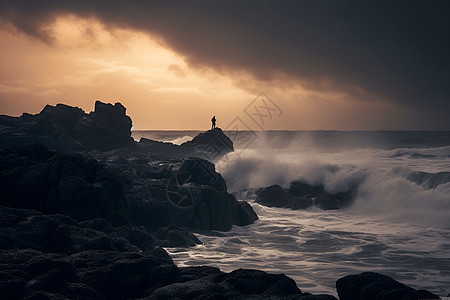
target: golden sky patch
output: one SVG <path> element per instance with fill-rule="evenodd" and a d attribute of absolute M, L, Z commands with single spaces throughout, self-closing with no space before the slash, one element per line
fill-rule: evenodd
<path fill-rule="evenodd" d="M 96 99 L 113 103 L 119 101 L 127 108 L 127 113 L 132 117 L 135 129 L 205 129 L 209 127 L 211 115 L 216 115 L 219 126 L 224 128 L 237 117 L 246 118 L 244 110 L 263 89 L 284 110 L 282 115 L 267 122 L 265 129 L 384 129 L 377 118 L 381 116 L 392 116 L 396 109 L 384 103 L 353 101 L 348 95 L 327 90 L 311 90 L 285 75 L 280 74 L 279 80 L 261 82 L 246 74 L 191 67 L 178 55 L 159 42 L 157 38 L 141 32 L 117 28 L 107 28 L 95 19 L 82 19 L 72 15 L 59 18 L 44 29 L 52 34 L 53 40 L 49 43 L 8 31 L 0 31 L 0 44 L 2 54 L 0 58 L 0 114 L 19 115 L 23 112 L 37 113 L 47 104 L 64 103 L 80 107 L 88 112 L 92 110 Z M 247 120 L 247 126 L 255 130 L 259 125 Z M 397 118 L 387 119 L 390 123 L 384 125 L 395 126 Z"/>

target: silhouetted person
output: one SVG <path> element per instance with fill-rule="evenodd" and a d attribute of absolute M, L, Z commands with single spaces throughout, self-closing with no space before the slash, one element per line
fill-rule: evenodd
<path fill-rule="evenodd" d="M 214 115 L 211 120 L 212 124 L 212 129 L 216 128 L 216 119 Z"/>

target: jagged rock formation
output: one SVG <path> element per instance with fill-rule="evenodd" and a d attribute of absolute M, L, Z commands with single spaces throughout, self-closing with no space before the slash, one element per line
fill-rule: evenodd
<path fill-rule="evenodd" d="M 199 134 L 191 140 L 180 145 L 175 145 L 171 143 L 156 141 L 145 138 L 141 138 L 136 147 L 141 151 L 146 151 L 151 152 L 154 157 L 158 159 L 174 159 L 184 157 L 198 157 L 213 162 L 219 159 L 226 154 L 234 151 L 233 143 L 219 127 Z"/>
<path fill-rule="evenodd" d="M 340 279 L 336 283 L 336 287 L 340 300 L 358 300 L 362 299 L 367 300 L 407 300 L 430 299 L 440 299 L 440 297 L 425 290 L 416 290 L 401 283 L 387 276 L 381 274 L 370 272 L 365 272 L 360 274 L 346 276 Z"/>
<path fill-rule="evenodd" d="M 126 109 L 122 104 L 118 103 L 114 105 L 96 101 L 94 111 L 88 114 L 78 107 L 74 107 L 63 104 L 57 104 L 56 106 L 46 105 L 39 114 L 33 115 L 25 113 L 20 117 L 0 116 L 0 148 L 4 148 L 25 143 L 40 143 L 52 149 L 71 150 L 105 150 L 126 147 L 133 147 L 135 144 L 131 136 L 131 132 L 132 122 L 130 117 L 126 115 Z"/>
<path fill-rule="evenodd" d="M 97 159 L 120 176 L 124 181 L 125 192 L 130 204 L 130 210 L 131 218 L 137 223 L 151 229 L 172 224 L 206 230 L 229 230 L 232 225 L 247 225 L 253 223 L 258 217 L 246 201 L 237 201 L 235 197 L 227 192 L 226 183 L 220 174 L 215 171 L 214 164 L 200 158 L 188 158 L 164 160 L 152 160 L 143 154 L 130 157 L 127 151 L 113 151 L 109 152 L 95 153 Z"/>
<path fill-rule="evenodd" d="M 213 161 L 223 156 L 223 155 L 234 151 L 233 142 L 223 133 L 222 129 L 217 127 L 217 128 L 212 129 L 198 135 L 191 140 L 184 143 L 180 145 L 181 148 L 186 149 L 192 151 L 196 155 L 207 159 Z"/>
<path fill-rule="evenodd" d="M 115 227 L 105 219 L 95 219 L 78 222 L 67 216 L 58 214 L 43 214 L 33 210 L 0 207 L 0 294 L 3 299 L 125 299 L 135 298 L 156 299 L 267 299 L 312 299 L 321 300 L 336 299 L 332 296 L 303 294 L 293 280 L 281 274 L 270 274 L 261 271 L 240 269 L 229 273 L 225 273 L 214 267 L 198 267 L 178 268 L 163 248 L 154 246 L 159 237 L 171 243 L 180 239 L 177 227 L 161 228 L 154 237 L 141 228 L 126 226 Z"/>
<path fill-rule="evenodd" d="M 299 209 L 306 209 L 314 205 L 321 209 L 328 210 L 344 208 L 349 206 L 353 201 L 356 190 L 353 188 L 346 192 L 332 193 L 327 193 L 323 185 L 314 186 L 301 182 L 291 182 L 290 188 L 284 188 L 279 185 L 274 185 L 267 187 L 261 188 L 255 191 L 256 195 L 256 202 L 262 205 L 273 207 L 277 207 L 290 208 L 294 210 Z"/>
<path fill-rule="evenodd" d="M 104 218 L 116 225 L 130 224 L 129 215 L 129 208 L 120 179 L 101 165 L 94 159 L 87 159 L 80 154 L 52 151 L 39 144 L 24 145 L 6 149 L 0 152 L 0 189 L 2 193 L 0 204 L 12 207 L 34 209 L 46 213 L 61 213 L 69 216 L 79 221 L 97 218 Z"/>
<path fill-rule="evenodd" d="M 0 154 L 0 187 L 2 194 L 0 205 L 21 208 L 35 209 L 45 213 L 59 213 L 67 215 L 78 221 L 103 218 L 117 226 L 134 224 L 144 226 L 150 230 L 174 224 L 208 230 L 229 230 L 232 225 L 248 225 L 258 218 L 247 202 L 238 202 L 227 190 L 226 184 L 221 175 L 214 171 L 214 164 L 199 158 L 193 158 L 156 162 L 157 168 L 144 158 L 138 159 L 127 151 L 116 152 L 116 156 L 109 165 L 99 164 L 94 158 L 85 158 L 82 154 L 50 151 L 41 145 L 23 145 L 3 150 Z M 105 156 L 111 159 L 111 153 L 103 152 Z"/>

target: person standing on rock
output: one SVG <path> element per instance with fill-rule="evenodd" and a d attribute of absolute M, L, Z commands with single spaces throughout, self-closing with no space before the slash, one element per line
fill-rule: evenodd
<path fill-rule="evenodd" d="M 216 119 L 214 115 L 211 120 L 212 124 L 212 129 L 215 129 L 216 127 Z"/>

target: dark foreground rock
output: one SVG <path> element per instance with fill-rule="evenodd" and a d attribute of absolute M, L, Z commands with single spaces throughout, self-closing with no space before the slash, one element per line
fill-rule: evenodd
<path fill-rule="evenodd" d="M 106 219 L 96 219 L 78 222 L 65 215 L 48 215 L 32 210 L 0 207 L 0 294 L 3 299 L 127 299 L 134 298 L 157 299 L 250 299 L 335 299 L 334 297 L 316 296 L 302 293 L 293 280 L 281 274 L 270 274 L 255 270 L 237 270 L 230 273 L 224 273 L 214 267 L 200 267 L 178 268 L 163 248 L 155 247 L 155 242 L 161 240 L 183 246 L 192 238 L 175 226 L 160 228 L 154 237 L 146 232 L 143 228 L 126 226 L 114 227 Z"/>
<path fill-rule="evenodd" d="M 124 180 L 125 193 L 130 205 L 130 212 L 131 218 L 136 223 L 152 229 L 173 224 L 205 230 L 229 230 L 234 225 L 241 226 L 251 224 L 256 220 L 257 216 L 249 204 L 243 201 L 237 201 L 235 197 L 228 193 L 226 183 L 220 174 L 216 172 L 213 164 L 206 160 L 199 158 L 192 158 L 152 160 L 151 154 L 136 153 L 132 157 L 125 151 L 116 151 L 89 153 L 96 157 L 101 163 L 106 165 Z"/>
<path fill-rule="evenodd" d="M 233 195 L 228 193 L 225 181 L 219 173 L 215 172 L 214 165 L 208 161 L 198 158 L 158 161 L 151 161 L 146 156 L 130 155 L 130 150 L 116 150 L 112 152 L 90 153 L 104 161 L 100 163 L 95 159 L 86 157 L 78 153 L 69 153 L 49 150 L 39 144 L 18 146 L 0 151 L 0 187 L 2 194 L 0 205 L 21 208 L 35 209 L 44 213 L 63 214 L 79 221 L 103 218 L 115 225 L 140 225 L 152 230 L 173 224 L 207 230 L 229 230 L 232 225 L 248 225 L 258 218 L 247 202 L 238 202 Z"/>
<path fill-rule="evenodd" d="M 337 298 L 327 295 L 313 295 L 301 292 L 294 281 L 288 277 L 282 274 L 269 274 L 263 271 L 244 269 L 239 269 L 229 273 L 224 273 L 213 267 L 191 267 L 187 268 L 181 268 L 179 273 L 178 282 L 159 288 L 152 292 L 146 299 L 248 299 L 291 299 L 332 300 Z"/>
<path fill-rule="evenodd" d="M 104 218 L 116 225 L 130 224 L 129 209 L 124 190 L 119 178 L 102 166 L 94 159 L 86 158 L 80 154 L 50 151 L 45 147 L 38 144 L 22 145 L 7 149 L 0 152 L 0 188 L 2 195 L 0 204 L 12 207 L 34 209 L 46 213 L 59 213 L 67 215 L 79 221 L 97 218 Z"/>
<path fill-rule="evenodd" d="M 381 274 L 369 272 L 365 272 L 357 275 L 350 275 L 339 279 L 336 283 L 336 287 L 340 300 L 407 300 L 430 299 L 439 299 L 441 298 L 425 290 L 416 290 L 401 283 L 387 276 Z"/>
<path fill-rule="evenodd" d="M 273 207 L 277 207 L 290 208 L 294 210 L 301 209 L 306 209 L 312 206 L 315 206 L 324 210 L 330 210 L 348 207 L 353 201 L 356 190 L 355 187 L 345 192 L 333 193 L 328 193 L 325 189 L 323 185 L 314 186 L 301 182 L 291 182 L 290 188 L 284 188 L 279 185 L 274 185 L 267 187 L 261 188 L 256 191 L 256 202 L 262 205 Z"/>

